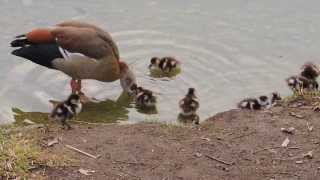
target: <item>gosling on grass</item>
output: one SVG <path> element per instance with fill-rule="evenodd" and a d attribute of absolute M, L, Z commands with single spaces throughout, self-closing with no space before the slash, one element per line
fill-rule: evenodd
<path fill-rule="evenodd" d="M 320 73 L 319 67 L 316 65 L 310 62 L 306 62 L 302 67 L 302 70 L 299 75 L 293 76 L 291 76 L 288 78 L 286 80 L 288 86 L 294 93 L 295 94 L 303 95 L 306 92 L 310 92 L 312 93 L 318 91 L 319 85 L 317 81 L 317 79 Z"/>
<path fill-rule="evenodd" d="M 300 75 L 308 79 L 316 80 L 318 77 L 320 73 L 320 70 L 318 66 L 310 62 L 305 63 L 302 67 L 302 73 L 301 71 Z"/>
<path fill-rule="evenodd" d="M 77 94 L 71 94 L 65 101 L 57 104 L 52 111 L 49 117 L 52 119 L 56 120 L 61 121 L 63 129 L 65 129 L 66 126 L 68 131 L 69 129 L 70 131 L 71 127 L 67 121 L 71 120 L 72 118 L 81 112 L 82 108 L 82 104 L 80 100 L 80 96 Z"/>
<path fill-rule="evenodd" d="M 179 101 L 179 106 L 181 110 L 180 114 L 184 116 L 188 116 L 195 115 L 200 106 L 199 102 L 196 95 L 195 94 L 195 89 L 193 88 L 189 88 L 187 93 L 184 98 Z"/>
<path fill-rule="evenodd" d="M 292 76 L 286 79 L 286 80 L 288 87 L 294 92 L 292 93 L 301 95 L 305 94 L 307 92 L 314 92 L 318 91 L 319 87 L 319 86 L 318 82 L 314 79 L 309 79 L 303 76 Z"/>
<path fill-rule="evenodd" d="M 274 92 L 270 94 L 272 95 L 267 96 L 265 95 L 260 96 L 257 98 L 247 98 L 243 100 L 238 103 L 238 108 L 242 109 L 259 110 L 263 109 L 264 108 L 269 108 L 273 106 L 279 101 L 282 99 L 279 93 L 275 92 Z"/>

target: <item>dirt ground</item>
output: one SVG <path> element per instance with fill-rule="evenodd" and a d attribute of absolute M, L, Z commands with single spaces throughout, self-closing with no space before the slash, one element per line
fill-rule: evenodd
<path fill-rule="evenodd" d="M 240 180 L 315 180 L 320 179 L 320 123 L 319 119 L 320 113 L 312 111 L 312 103 L 299 100 L 277 106 L 269 110 L 257 111 L 248 111 L 232 110 L 218 114 L 199 125 L 176 126 L 153 123 L 145 123 L 130 125 L 93 125 L 73 124 L 74 130 L 66 131 L 56 128 L 50 128 L 43 136 L 43 141 L 48 141 L 53 138 L 60 137 L 61 142 L 47 149 L 52 153 L 68 155 L 76 161 L 72 167 L 45 168 L 32 173 L 37 174 L 41 173 L 50 179 L 68 180 L 85 179 L 104 180 L 108 179 L 131 180 L 139 179 L 148 180 Z M 70 145 L 93 155 L 100 155 L 98 159 L 91 158 L 69 149 L 64 145 Z M 90 176 L 83 175 L 77 171 L 81 168 L 95 170 Z M 294 126 L 295 130 L 293 134 L 282 132 L 280 128 L 289 128 Z M 280 146 L 287 137 L 290 141 L 287 147 Z M 304 155 L 312 152 L 312 157 Z"/>

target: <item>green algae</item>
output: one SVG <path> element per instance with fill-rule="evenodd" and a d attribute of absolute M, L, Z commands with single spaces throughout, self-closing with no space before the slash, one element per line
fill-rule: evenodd
<path fill-rule="evenodd" d="M 156 78 L 170 77 L 169 78 L 176 76 L 181 73 L 181 68 L 177 68 L 172 70 L 173 71 L 167 72 L 165 72 L 160 69 L 156 69 L 158 68 L 150 70 L 150 76 Z"/>
<path fill-rule="evenodd" d="M 130 107 L 130 101 L 128 101 L 128 97 L 124 97 L 116 101 L 108 100 L 100 102 L 92 102 L 84 104 L 82 112 L 72 120 L 77 121 L 95 123 L 114 123 L 118 121 L 124 121 L 128 119 L 128 114 L 129 112 L 127 108 Z M 14 118 L 16 121 L 15 123 L 19 125 L 24 125 L 24 119 L 28 119 L 36 123 L 46 124 L 50 122 L 48 117 L 49 113 L 39 112 L 27 112 L 22 110 L 18 108 L 11 108 L 14 113 Z"/>

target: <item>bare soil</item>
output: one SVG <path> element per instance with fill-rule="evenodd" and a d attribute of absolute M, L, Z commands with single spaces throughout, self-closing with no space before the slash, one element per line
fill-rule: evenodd
<path fill-rule="evenodd" d="M 312 110 L 314 100 L 303 101 L 298 99 L 291 102 L 282 104 L 271 109 L 259 111 L 232 110 L 218 114 L 197 126 L 190 125 L 182 126 L 165 125 L 154 123 L 143 123 L 131 125 L 120 125 L 114 124 L 106 125 L 73 124 L 73 130 L 66 131 L 56 128 L 50 127 L 48 132 L 43 134 L 43 142 L 56 137 L 62 137 L 60 143 L 48 148 L 50 153 L 67 155 L 75 160 L 74 166 L 47 168 L 32 172 L 36 174 L 42 173 L 49 179 L 70 180 L 87 179 L 102 180 L 108 179 L 131 180 L 139 179 L 148 180 L 240 180 L 298 180 L 315 180 L 320 179 L 320 129 L 319 113 Z M 93 155 L 101 155 L 98 159 L 91 158 L 69 149 L 64 145 L 70 145 Z M 90 176 L 83 175 L 77 171 L 81 168 L 95 170 Z M 288 128 L 295 127 L 294 135 L 282 132 L 280 128 Z M 287 137 L 290 141 L 287 147 L 280 146 Z M 312 158 L 303 156 L 312 150 Z"/>

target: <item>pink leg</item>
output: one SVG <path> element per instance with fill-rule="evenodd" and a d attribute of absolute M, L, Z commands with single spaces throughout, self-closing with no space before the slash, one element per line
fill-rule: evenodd
<path fill-rule="evenodd" d="M 79 93 L 81 90 L 81 80 L 72 79 L 70 83 L 71 89 L 73 94 L 79 94 Z"/>
<path fill-rule="evenodd" d="M 91 101 L 90 98 L 89 98 L 83 93 L 81 89 L 82 89 L 82 87 L 81 80 L 72 79 L 70 83 L 72 91 L 72 93 L 77 94 L 80 96 L 80 99 L 82 103 L 87 103 Z"/>

